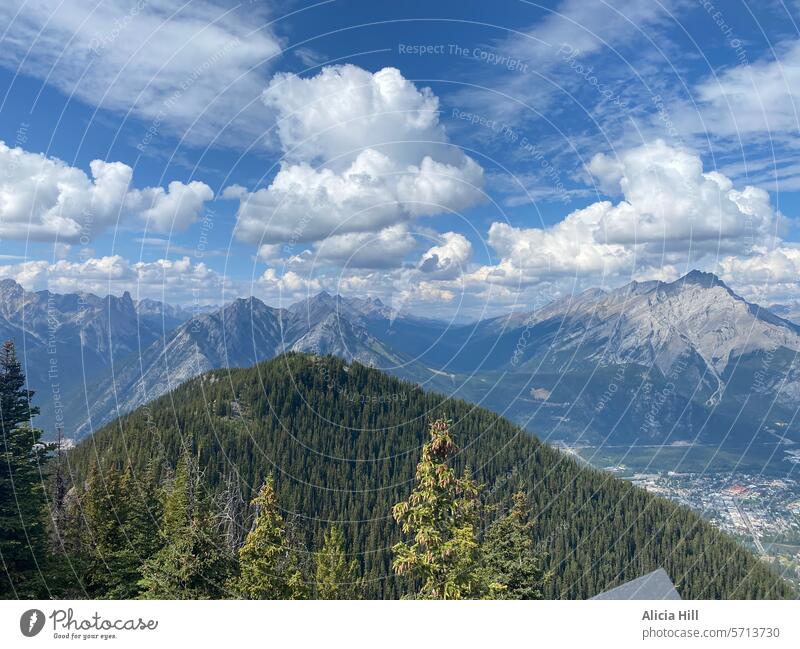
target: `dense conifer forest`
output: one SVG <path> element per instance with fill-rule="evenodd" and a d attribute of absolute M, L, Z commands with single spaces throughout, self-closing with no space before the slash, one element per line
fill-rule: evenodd
<path fill-rule="evenodd" d="M 336 358 L 289 354 L 251 368 L 215 371 L 192 380 L 167 395 L 109 425 L 67 453 L 41 441 L 43 433 L 28 424 L 35 411 L 12 345 L 5 345 L 0 362 L 3 451 L 0 467 L 0 553 L 3 563 L 2 597 L 183 598 L 509 598 L 585 598 L 663 566 L 684 598 L 794 598 L 791 588 L 746 550 L 692 512 L 578 463 L 498 416 L 466 402 L 449 400 L 355 363 L 348 365 Z"/>
<path fill-rule="evenodd" d="M 456 548 L 468 558 L 472 542 L 494 551 L 509 533 L 492 530 L 492 523 L 510 525 L 514 515 L 533 579 L 529 590 L 519 584 L 518 597 L 585 598 L 663 566 L 684 598 L 792 598 L 791 589 L 745 549 L 687 509 L 651 495 L 609 475 L 581 465 L 498 416 L 466 402 L 449 400 L 355 363 L 348 365 L 336 358 L 289 354 L 247 369 L 218 370 L 188 382 L 175 391 L 103 428 L 66 457 L 76 503 L 104 471 L 112 482 L 129 480 L 137 492 L 133 498 L 148 509 L 136 514 L 161 531 L 144 536 L 168 539 L 173 526 L 162 511 L 171 496 L 154 497 L 188 472 L 207 502 L 197 521 L 231 559 L 227 568 L 220 558 L 220 575 L 235 570 L 257 511 L 273 509 L 281 531 L 270 547 L 282 547 L 283 596 L 300 596 L 312 589 L 315 561 L 325 550 L 336 555 L 348 596 L 397 597 L 420 592 L 423 573 L 404 574 L 397 559 L 421 530 L 403 526 L 396 508 L 419 486 L 421 459 L 431 423 L 445 419 L 456 450 L 448 459 L 462 506 L 474 491 L 473 503 L 453 527 L 472 535 Z M 174 558 L 153 556 L 149 546 L 138 559 L 152 568 L 154 561 L 173 566 Z M 502 565 L 503 557 L 486 558 L 482 564 Z M 105 504 L 110 514 L 116 508 L 112 498 Z"/>

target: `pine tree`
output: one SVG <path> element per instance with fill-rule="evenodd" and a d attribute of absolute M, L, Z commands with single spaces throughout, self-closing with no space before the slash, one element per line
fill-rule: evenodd
<path fill-rule="evenodd" d="M 305 596 L 305 586 L 297 550 L 293 545 L 284 520 L 281 515 L 272 476 L 264 484 L 251 504 L 256 510 L 254 524 L 239 552 L 239 573 L 231 582 L 231 588 L 237 597 L 245 599 L 299 599 Z"/>
<path fill-rule="evenodd" d="M 132 467 L 128 466 L 120 482 L 121 495 L 127 502 L 125 508 L 127 517 L 123 524 L 126 543 L 125 549 L 131 553 L 129 565 L 136 567 L 130 574 L 138 574 L 141 570 L 141 564 L 154 555 L 162 546 L 159 529 L 162 512 L 162 501 L 159 492 L 155 466 L 150 462 L 141 473 L 135 474 Z"/>
<path fill-rule="evenodd" d="M 142 589 L 142 597 L 150 599 L 212 599 L 221 598 L 226 594 L 225 585 L 231 573 L 233 561 L 226 549 L 210 506 L 210 500 L 206 495 L 194 460 L 185 451 L 178 465 L 175 476 L 167 490 L 161 522 L 161 534 L 163 545 L 153 556 L 145 561 L 142 567 L 142 578 L 139 584 Z"/>
<path fill-rule="evenodd" d="M 0 571 L 0 598 L 33 598 L 47 595 L 47 587 L 43 575 L 48 554 L 46 499 L 44 485 L 44 470 L 48 454 L 54 446 L 41 443 L 42 431 L 31 427 L 30 420 L 40 411 L 30 403 L 33 392 L 25 388 L 25 379 L 12 342 L 7 341 L 0 352 Z"/>
<path fill-rule="evenodd" d="M 99 498 L 89 498 L 84 510 L 93 542 L 92 558 L 98 572 L 91 571 L 89 575 L 101 574 L 100 588 L 95 593 L 95 597 L 115 599 L 129 599 L 137 597 L 140 593 L 141 565 L 151 558 L 160 547 L 157 523 L 160 507 L 157 489 L 151 470 L 145 471 L 139 480 L 135 479 L 130 465 L 121 476 L 113 466 L 106 470 L 103 486 L 95 484 L 93 488 L 102 490 Z M 93 503 L 96 499 L 105 508 L 103 513 L 97 512 Z M 90 479 L 90 492 L 93 483 Z"/>
<path fill-rule="evenodd" d="M 124 542 L 120 520 L 125 518 L 127 513 L 122 510 L 123 503 L 120 497 L 120 476 L 113 466 L 102 472 L 97 465 L 93 465 L 89 473 L 85 490 L 81 502 L 81 507 L 84 520 L 82 546 L 85 553 L 85 587 L 91 596 L 97 598 L 103 597 L 118 585 L 115 573 L 119 567 L 117 560 L 117 555 Z"/>
<path fill-rule="evenodd" d="M 430 441 L 423 446 L 422 455 L 416 470 L 416 484 L 408 500 L 395 505 L 393 509 L 394 518 L 401 526 L 403 532 L 412 536 L 411 543 L 400 542 L 393 547 L 394 556 L 393 567 L 396 574 L 407 577 L 411 583 L 420 583 L 416 597 L 426 599 L 464 599 L 484 596 L 485 588 L 480 563 L 480 546 L 476 537 L 476 525 L 480 507 L 479 497 L 480 488 L 466 472 L 460 479 L 448 462 L 458 450 L 451 434 L 449 420 L 439 419 L 430 426 Z"/>
<path fill-rule="evenodd" d="M 544 556 L 537 549 L 533 534 L 534 523 L 530 520 L 529 509 L 524 491 L 519 491 L 513 495 L 511 508 L 508 513 L 492 523 L 486 533 L 483 544 L 484 563 L 487 573 L 491 597 L 499 599 L 542 599 L 544 595 L 544 588 L 551 576 L 544 569 Z"/>
<path fill-rule="evenodd" d="M 315 587 L 316 597 L 323 600 L 346 599 L 357 599 L 361 593 L 361 587 L 358 576 L 358 563 L 354 560 L 348 562 L 345 547 L 345 540 L 341 529 L 334 525 L 325 532 L 322 549 L 316 554 Z"/>

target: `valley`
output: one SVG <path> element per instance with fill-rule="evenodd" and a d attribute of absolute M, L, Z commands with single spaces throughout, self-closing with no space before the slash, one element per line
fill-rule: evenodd
<path fill-rule="evenodd" d="M 42 414 L 38 421 L 52 439 L 59 424 L 71 445 L 111 420 L 148 403 L 207 370 L 248 367 L 288 351 L 338 356 L 413 382 L 428 391 L 471 402 L 503 416 L 579 460 L 689 506 L 765 556 L 772 536 L 796 533 L 796 510 L 790 506 L 800 498 L 797 476 L 800 436 L 794 417 L 800 381 L 796 360 L 800 345 L 800 327 L 738 297 L 714 275 L 694 271 L 674 283 L 634 282 L 613 291 L 589 290 L 534 310 L 457 326 L 396 312 L 376 299 L 352 299 L 321 293 L 285 308 L 270 307 L 255 298 L 239 299 L 223 307 L 194 312 L 151 301 L 134 302 L 128 294 L 120 298 L 25 292 L 11 281 L 2 282 L 4 334 L 24 347 L 30 368 L 56 368 L 56 375 L 31 371 L 30 385 L 41 394 Z M 725 491 L 739 484 L 749 484 L 748 517 L 733 511 Z M 83 377 L 69 385 L 57 376 L 59 368 L 80 366 Z M 759 488 L 777 481 L 783 485 L 780 498 L 758 498 Z M 789 542 L 779 554 L 798 560 Z M 745 519 L 757 522 L 744 529 Z"/>

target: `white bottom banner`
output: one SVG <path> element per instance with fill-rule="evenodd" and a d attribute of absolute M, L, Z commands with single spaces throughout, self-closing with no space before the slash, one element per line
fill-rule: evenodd
<path fill-rule="evenodd" d="M 800 602 L 773 601 L 697 602 L 629 601 L 451 602 L 393 601 L 324 602 L 228 601 L 178 602 L 148 601 L 0 601 L 0 647 L 91 646 L 99 644 L 116 647 L 317 647 L 330 646 L 398 648 L 443 646 L 464 648 L 565 646 L 570 647 L 639 647 L 677 645 L 703 647 L 800 647 Z"/>

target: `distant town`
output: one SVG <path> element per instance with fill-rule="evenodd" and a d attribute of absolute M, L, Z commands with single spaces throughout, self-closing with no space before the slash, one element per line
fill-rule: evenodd
<path fill-rule="evenodd" d="M 649 491 L 689 507 L 755 552 L 766 562 L 773 564 L 787 579 L 800 587 L 800 470 L 800 450 L 785 451 L 783 460 L 786 470 L 782 476 L 736 472 L 680 472 L 665 470 L 640 472 L 623 464 L 598 467 Z M 578 449 L 562 442 L 558 448 L 584 462 Z"/>

